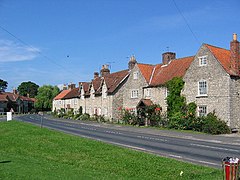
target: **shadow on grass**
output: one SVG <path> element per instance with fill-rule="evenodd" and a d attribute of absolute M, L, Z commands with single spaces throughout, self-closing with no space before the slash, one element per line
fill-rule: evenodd
<path fill-rule="evenodd" d="M 0 164 L 5 163 L 10 163 L 12 161 L 0 161 Z"/>

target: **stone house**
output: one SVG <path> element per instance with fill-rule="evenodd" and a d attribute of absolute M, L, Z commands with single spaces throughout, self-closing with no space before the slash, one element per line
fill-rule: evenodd
<path fill-rule="evenodd" d="M 110 120 L 115 120 L 119 116 L 119 112 L 118 108 L 122 106 L 123 95 L 122 93 L 123 89 L 122 87 L 125 83 L 128 77 L 128 70 L 125 70 L 113 73 L 110 73 L 108 66 L 104 65 L 101 70 L 100 75 L 96 71 L 94 74 L 94 78 L 90 83 L 84 82 L 80 82 L 79 84 L 80 96 L 80 101 L 79 106 L 81 106 L 83 110 L 83 113 L 87 113 L 91 116 L 96 115 L 100 115 L 104 116 Z"/>
<path fill-rule="evenodd" d="M 240 65 L 239 44 L 236 33 L 234 34 L 233 39 L 230 43 L 230 50 L 225 49 L 207 44 L 203 44 L 197 52 L 193 61 L 189 68 L 184 77 L 185 85 L 184 89 L 182 93 L 186 98 L 187 102 L 196 102 L 198 109 L 198 115 L 201 116 L 214 111 L 219 118 L 227 122 L 230 127 L 240 129 Z"/>
<path fill-rule="evenodd" d="M 100 74 L 95 72 L 92 82 L 80 82 L 78 91 L 76 90 L 73 96 L 69 97 L 68 102 L 64 99 L 57 108 L 67 108 L 69 103 L 70 109 L 74 104 L 69 102 L 72 99 L 78 100 L 77 106 L 74 106 L 76 110 L 81 107 L 83 112 L 92 115 L 103 115 L 111 120 L 119 118 L 120 114 L 119 109 L 124 108 L 136 112 L 138 107 L 148 106 L 152 104 L 160 104 L 163 111 L 167 110 L 166 98 L 168 93 L 165 83 L 175 77 L 182 77 L 185 83 L 182 93 L 186 98 L 187 103 L 194 102 L 197 104 L 197 112 L 198 116 L 203 116 L 210 112 L 214 111 L 219 118 L 227 122 L 230 127 L 239 129 L 240 125 L 240 116 L 239 112 L 240 100 L 240 66 L 239 43 L 235 33 L 233 39 L 230 45 L 230 50 L 228 50 L 207 44 L 203 44 L 198 51 L 195 56 L 176 58 L 176 54 L 172 52 L 165 52 L 162 56 L 162 63 L 156 64 L 157 65 L 138 63 L 133 55 L 128 64 L 128 69 L 114 73 L 110 73 L 108 66 L 104 65 L 101 70 Z M 59 95 L 54 99 L 62 98 L 72 91 L 66 90 Z"/>
<path fill-rule="evenodd" d="M 14 89 L 13 92 L 0 92 L 0 112 L 8 112 L 10 111 L 18 113 L 25 113 L 32 112 L 30 111 L 34 108 L 34 104 L 36 100 L 33 98 L 32 98 L 21 96 L 16 92 L 18 91 Z"/>
<path fill-rule="evenodd" d="M 57 111 L 62 110 L 66 112 L 70 110 L 73 110 L 75 113 L 79 111 L 79 97 L 80 95 L 79 90 L 80 89 L 75 87 L 75 84 L 70 84 L 68 87 L 68 89 L 65 89 L 56 96 L 53 100 L 53 104 L 52 111 Z"/>
<path fill-rule="evenodd" d="M 189 57 L 182 58 L 176 59 L 176 54 L 171 52 L 167 52 L 163 54 L 162 64 L 153 65 L 149 64 L 136 63 L 130 73 L 128 81 L 126 82 L 124 91 L 123 108 L 129 109 L 132 111 L 136 112 L 139 105 L 144 106 L 148 106 L 154 104 L 160 104 L 163 111 L 167 110 L 166 98 L 167 96 L 167 88 L 164 86 L 166 82 L 170 80 L 174 77 L 183 77 L 185 74 L 188 68 L 192 62 L 194 57 L 193 56 Z"/>

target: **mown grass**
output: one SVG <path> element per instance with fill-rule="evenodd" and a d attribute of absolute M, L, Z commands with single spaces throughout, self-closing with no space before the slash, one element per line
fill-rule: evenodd
<path fill-rule="evenodd" d="M 204 180 L 209 179 L 222 179 L 222 174 L 221 170 L 190 164 L 145 153 L 127 149 L 111 145 L 96 141 L 78 137 L 42 128 L 25 123 L 14 121 L 9 122 L 0 122 L 0 179 L 162 179 L 200 179 Z M 183 172 L 182 176 L 179 175 L 182 170 Z"/>

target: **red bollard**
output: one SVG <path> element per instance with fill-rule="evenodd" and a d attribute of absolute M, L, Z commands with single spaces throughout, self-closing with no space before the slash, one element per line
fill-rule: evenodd
<path fill-rule="evenodd" d="M 222 160 L 223 173 L 224 175 L 223 179 L 226 180 L 239 180 L 239 173 L 240 167 L 239 169 L 240 161 L 238 158 L 227 157 Z"/>

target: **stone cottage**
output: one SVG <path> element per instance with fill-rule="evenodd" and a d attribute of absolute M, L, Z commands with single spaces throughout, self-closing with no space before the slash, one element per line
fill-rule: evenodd
<path fill-rule="evenodd" d="M 198 51 L 194 59 L 184 77 L 185 85 L 184 89 L 182 93 L 186 98 L 187 102 L 195 102 L 198 107 L 198 115 L 201 116 L 214 111 L 219 118 L 227 122 L 230 127 L 240 129 L 240 65 L 239 44 L 236 33 L 234 34 L 233 39 L 230 43 L 230 50 L 225 49 L 207 44 L 203 44 Z"/>
<path fill-rule="evenodd" d="M 162 61 L 164 63 L 155 65 L 138 63 L 137 62 L 130 73 L 128 81 L 126 82 L 124 91 L 123 108 L 126 108 L 136 112 L 138 105 L 144 106 L 148 106 L 154 104 L 160 104 L 164 111 L 168 110 L 167 109 L 166 99 L 167 95 L 167 88 L 163 85 L 174 77 L 183 77 L 192 62 L 194 58 L 193 56 L 189 57 L 182 58 L 176 59 L 176 54 L 171 52 L 167 52 L 162 55 L 163 58 Z"/>
<path fill-rule="evenodd" d="M 34 108 L 34 104 L 36 100 L 33 98 L 26 97 L 22 96 L 19 95 L 16 89 L 14 89 L 13 92 L 0 92 L 0 112 L 7 112 L 11 111 L 17 113 L 25 113 L 32 112 L 30 111 Z"/>
<path fill-rule="evenodd" d="M 100 75 L 96 71 L 94 74 L 94 78 L 90 83 L 84 82 L 79 83 L 80 95 L 80 102 L 79 104 L 82 108 L 84 113 L 86 112 L 92 116 L 95 115 L 102 115 L 109 119 L 110 121 L 113 120 L 117 119 L 119 115 L 118 107 L 122 107 L 123 96 L 122 91 L 123 93 L 123 88 L 122 88 L 127 80 L 129 74 L 129 70 L 118 71 L 120 72 L 111 73 L 107 65 L 104 65 L 101 70 Z"/>

